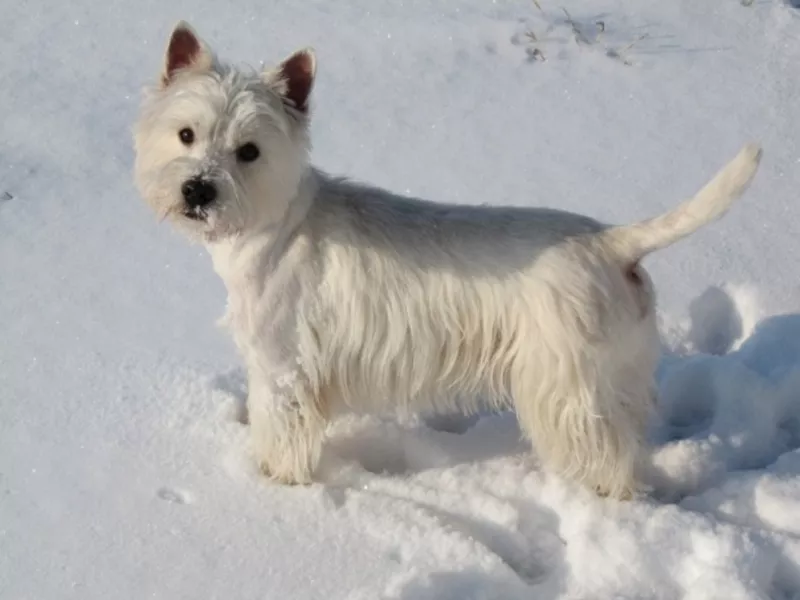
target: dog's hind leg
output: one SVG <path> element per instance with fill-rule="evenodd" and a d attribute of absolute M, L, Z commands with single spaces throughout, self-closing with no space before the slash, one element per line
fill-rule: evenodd
<path fill-rule="evenodd" d="M 625 369 L 618 369 L 600 356 L 595 360 L 579 351 L 571 354 L 565 348 L 563 353 L 554 353 L 542 365 L 541 376 L 517 369 L 512 384 L 515 408 L 521 428 L 530 439 L 544 467 L 562 476 L 580 483 L 599 494 L 619 499 L 631 499 L 637 490 L 635 470 L 644 448 L 644 433 L 651 400 L 651 393 L 644 374 Z"/>
<path fill-rule="evenodd" d="M 528 397 L 517 403 L 516 408 L 521 428 L 530 439 L 544 467 L 560 475 L 589 487 L 601 495 L 624 499 L 630 498 L 634 491 L 634 464 L 638 447 L 637 434 L 626 415 L 619 419 L 621 410 L 603 410 L 600 405 L 609 401 L 576 386 L 571 389 L 564 386 L 549 397 Z"/>

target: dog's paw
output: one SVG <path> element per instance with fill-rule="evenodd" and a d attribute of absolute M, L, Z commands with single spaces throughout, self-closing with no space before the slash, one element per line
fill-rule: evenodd
<path fill-rule="evenodd" d="M 268 462 L 261 460 L 258 464 L 260 472 L 271 481 L 278 483 L 282 485 L 293 486 L 308 485 L 312 483 L 311 477 L 304 474 L 298 476 L 298 474 L 293 472 L 277 470 L 271 467 Z"/>
<path fill-rule="evenodd" d="M 262 474 L 272 481 L 286 485 L 306 485 L 312 482 L 312 474 L 319 460 L 321 441 L 312 436 L 292 435 L 260 435 L 257 428 L 253 430 L 257 463 Z"/>
<path fill-rule="evenodd" d="M 638 483 L 633 486 L 627 487 L 612 491 L 609 487 L 601 485 L 597 485 L 593 488 L 595 493 L 599 497 L 625 502 L 641 499 L 650 495 L 653 491 L 653 486 L 642 483 Z"/>
<path fill-rule="evenodd" d="M 625 502 L 633 500 L 634 496 L 631 490 L 627 489 L 619 491 L 612 495 L 610 490 L 602 486 L 598 486 L 593 489 L 598 497 L 606 499 L 612 499 Z"/>

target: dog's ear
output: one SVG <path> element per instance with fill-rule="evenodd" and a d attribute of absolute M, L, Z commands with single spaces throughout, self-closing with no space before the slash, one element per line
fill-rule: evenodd
<path fill-rule="evenodd" d="M 267 82 L 274 86 L 284 101 L 298 111 L 304 114 L 308 113 L 310 97 L 316 73 L 316 60 L 314 51 L 310 48 L 305 48 L 294 53 L 283 61 L 278 67 L 264 74 Z"/>
<path fill-rule="evenodd" d="M 173 30 L 166 51 L 164 69 L 162 75 L 162 85 L 166 86 L 171 82 L 176 72 L 186 69 L 200 72 L 210 70 L 212 66 L 212 56 L 209 50 L 187 22 L 179 21 Z"/>

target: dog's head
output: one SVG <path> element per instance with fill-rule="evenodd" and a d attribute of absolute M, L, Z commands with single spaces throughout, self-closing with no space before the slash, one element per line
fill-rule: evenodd
<path fill-rule="evenodd" d="M 162 218 L 170 218 L 178 227 L 192 236 L 208 241 L 276 224 L 283 217 L 307 169 L 310 146 L 308 134 L 309 98 L 315 75 L 315 56 L 309 48 L 296 52 L 275 68 L 262 72 L 249 72 L 221 64 L 188 24 L 181 22 L 173 30 L 167 48 L 164 67 L 157 84 L 147 91 L 134 131 L 136 184 L 142 196 Z"/>

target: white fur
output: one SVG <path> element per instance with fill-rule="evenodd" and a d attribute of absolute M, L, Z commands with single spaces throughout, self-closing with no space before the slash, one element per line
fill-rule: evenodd
<path fill-rule="evenodd" d="M 205 243 L 229 294 L 227 320 L 248 369 L 250 419 L 256 452 L 265 472 L 284 482 L 309 482 L 319 458 L 328 421 L 343 411 L 475 411 L 481 401 L 497 408 L 513 408 L 544 465 L 612 497 L 628 498 L 637 490 L 636 463 L 642 455 L 644 429 L 654 400 L 653 373 L 659 354 L 652 283 L 637 262 L 649 251 L 668 245 L 722 214 L 754 176 L 761 152 L 750 145 L 698 195 L 668 215 L 631 226 L 609 227 L 589 218 L 556 210 L 442 205 L 401 197 L 377 188 L 333 178 L 308 165 L 308 116 L 285 101 L 286 85 L 279 68 L 267 74 L 246 73 L 210 62 L 204 45 L 201 67 L 182 71 L 147 97 L 136 130 L 136 180 L 143 196 L 156 210 Z M 220 197 L 202 222 L 185 218 L 179 189 L 185 178 L 202 172 L 219 184 Z M 265 159 L 239 166 L 232 152 L 238 144 L 256 140 Z M 179 143 L 176 132 L 187 123 L 197 128 L 197 143 L 189 150 Z"/>

